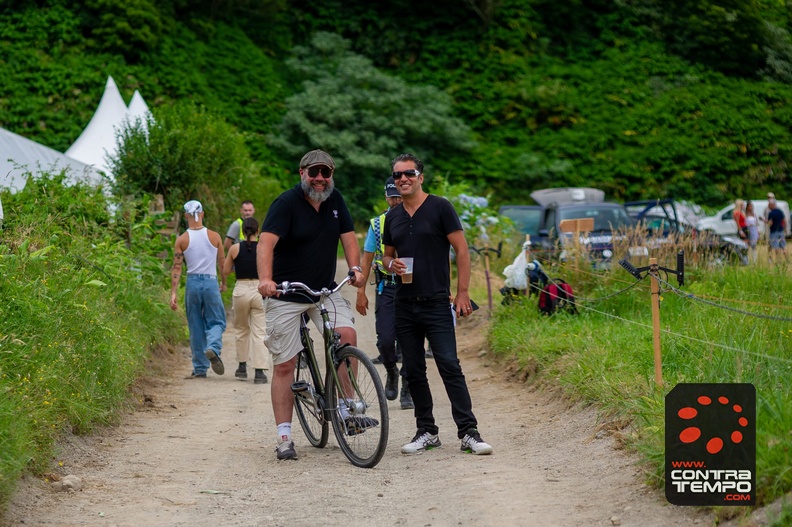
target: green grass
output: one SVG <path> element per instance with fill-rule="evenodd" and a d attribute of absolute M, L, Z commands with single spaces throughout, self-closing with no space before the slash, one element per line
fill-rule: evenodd
<path fill-rule="evenodd" d="M 20 476 L 27 471 L 38 475 L 50 467 L 56 441 L 65 433 L 87 434 L 97 426 L 114 422 L 131 401 L 130 387 L 144 371 L 154 349 L 183 336 L 181 317 L 169 310 L 166 283 L 169 277 L 163 261 L 151 255 L 163 248 L 151 224 L 140 223 L 126 225 L 118 217 L 111 222 L 101 193 L 79 188 L 64 189 L 58 179 L 29 183 L 24 192 L 2 195 L 6 219 L 0 244 L 0 394 L 0 511 L 4 508 Z M 151 252 L 140 249 L 147 245 Z"/>
<path fill-rule="evenodd" d="M 792 326 L 789 321 L 772 320 L 724 309 L 666 291 L 661 294 L 661 340 L 663 387 L 657 388 L 654 378 L 653 339 L 649 279 L 622 294 L 600 302 L 582 302 L 579 315 L 561 313 L 549 318 L 538 313 L 536 296 L 497 309 L 491 324 L 489 339 L 492 350 L 503 359 L 513 360 L 528 373 L 528 382 L 548 383 L 561 387 L 569 399 L 601 407 L 602 418 L 632 425 L 625 431 L 629 443 L 646 460 L 647 478 L 659 485 L 663 482 L 664 428 L 664 396 L 678 383 L 753 382 L 757 391 L 757 496 L 760 503 L 767 503 L 792 490 L 792 450 L 789 445 L 792 428 Z M 792 295 L 788 266 L 761 264 L 749 267 L 697 268 L 688 261 L 685 291 L 710 302 L 751 313 L 792 319 L 792 310 L 786 300 Z M 596 274 L 577 267 L 560 265 L 549 273 L 571 282 L 578 296 L 596 299 L 624 288 L 635 280 L 620 267 Z M 662 266 L 675 267 L 675 260 L 657 262 Z M 676 287 L 675 278 L 663 278 Z"/>

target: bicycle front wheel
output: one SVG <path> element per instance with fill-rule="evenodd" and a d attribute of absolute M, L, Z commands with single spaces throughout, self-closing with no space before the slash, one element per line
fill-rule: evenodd
<path fill-rule="evenodd" d="M 381 459 L 384 454 L 388 441 L 389 423 L 387 401 L 381 379 L 377 370 L 366 354 L 357 348 L 348 346 L 338 350 L 337 384 L 332 371 L 328 372 L 326 386 L 328 391 L 330 412 L 335 436 L 342 451 L 353 465 L 364 468 L 374 467 Z"/>
<path fill-rule="evenodd" d="M 298 355 L 297 363 L 295 367 L 294 386 L 307 386 L 305 390 L 294 392 L 294 408 L 305 435 L 311 445 L 317 448 L 324 448 L 328 442 L 329 432 L 329 425 L 324 414 L 324 403 L 322 398 L 315 394 L 311 371 L 313 366 L 309 365 L 309 357 L 307 352 L 303 350 Z"/>

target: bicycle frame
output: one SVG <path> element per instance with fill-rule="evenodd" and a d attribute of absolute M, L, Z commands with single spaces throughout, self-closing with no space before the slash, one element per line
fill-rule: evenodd
<path fill-rule="evenodd" d="M 295 398 L 295 411 L 305 434 L 312 446 L 322 448 L 327 444 L 329 428 L 331 424 L 341 450 L 354 465 L 365 468 L 370 468 L 376 465 L 382 457 L 387 446 L 388 422 L 387 401 L 379 374 L 368 356 L 355 346 L 341 343 L 341 334 L 334 329 L 325 301 L 352 278 L 348 276 L 333 290 L 324 288 L 318 292 L 299 282 L 284 282 L 278 288 L 285 292 L 304 292 L 318 298 L 315 304 L 319 311 L 325 358 L 325 374 L 323 378 L 313 341 L 310 336 L 307 313 L 303 313 L 300 321 L 299 332 L 303 348 L 298 355 L 293 384 L 291 388 Z M 304 362 L 308 372 L 300 370 Z"/>
<path fill-rule="evenodd" d="M 313 392 L 308 395 L 312 398 L 316 412 L 316 417 L 327 421 L 331 420 L 325 412 L 335 410 L 327 407 L 326 388 L 319 366 L 313 341 L 310 337 L 310 329 L 308 325 L 308 316 L 303 313 L 300 326 L 300 335 L 302 344 L 306 352 L 305 356 L 310 360 L 307 365 L 313 382 Z M 339 362 L 334 351 L 339 350 L 340 334 L 333 329 L 330 322 L 329 314 L 324 304 L 324 298 L 320 298 L 319 307 L 323 325 L 323 331 L 322 340 L 324 344 L 326 371 L 332 371 L 334 381 L 337 385 L 341 384 L 337 374 Z M 303 391 L 298 396 L 307 397 Z"/>

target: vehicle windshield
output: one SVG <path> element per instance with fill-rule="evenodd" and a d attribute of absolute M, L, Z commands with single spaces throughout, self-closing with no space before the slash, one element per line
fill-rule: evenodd
<path fill-rule="evenodd" d="M 505 207 L 500 210 L 500 214 L 507 217 L 513 221 L 522 234 L 528 234 L 537 238 L 542 212 L 540 208 L 509 208 Z"/>
<path fill-rule="evenodd" d="M 617 207 L 605 207 L 594 205 L 581 205 L 572 207 L 565 207 L 559 211 L 559 220 L 567 220 L 589 218 L 593 218 L 594 222 L 594 226 L 593 231 L 603 231 L 618 230 L 632 225 L 632 220 L 628 215 L 625 210 Z"/>

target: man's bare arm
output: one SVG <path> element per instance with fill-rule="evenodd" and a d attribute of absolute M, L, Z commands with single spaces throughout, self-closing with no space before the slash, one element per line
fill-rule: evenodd
<path fill-rule="evenodd" d="M 358 288 L 356 300 L 356 309 L 360 314 L 364 316 L 367 314 L 368 304 L 368 300 L 366 294 L 366 287 L 368 283 L 374 257 L 374 253 L 364 251 L 362 259 L 363 279 L 363 283 Z"/>
<path fill-rule="evenodd" d="M 276 285 L 273 280 L 273 272 L 274 248 L 280 238 L 276 235 L 268 232 L 262 232 L 259 238 L 256 257 L 259 282 L 258 291 L 263 296 L 267 297 L 276 295 Z"/>
<path fill-rule="evenodd" d="M 354 230 L 340 235 L 340 239 L 344 250 L 346 260 L 349 268 L 358 267 L 360 266 L 360 251 Z M 355 271 L 355 277 L 351 284 L 356 287 L 362 286 L 362 272 Z"/>
<path fill-rule="evenodd" d="M 225 263 L 225 251 L 219 234 L 213 231 L 209 231 L 209 238 L 211 243 L 216 247 L 217 251 L 216 263 L 218 272 L 221 278 L 220 290 L 225 292 L 226 284 L 226 277 L 223 271 Z"/>
<path fill-rule="evenodd" d="M 187 235 L 185 233 L 176 240 L 174 247 L 174 256 L 171 271 L 171 292 L 170 305 L 171 309 L 175 311 L 178 307 L 177 300 L 177 294 L 184 261 L 185 240 L 183 237 Z"/>
<path fill-rule="evenodd" d="M 471 271 L 471 265 L 469 249 L 462 230 L 458 230 L 451 233 L 447 236 L 455 252 L 457 267 L 457 293 L 453 301 L 456 310 L 459 316 L 466 316 L 472 313 L 472 310 L 469 293 L 469 287 Z"/>

